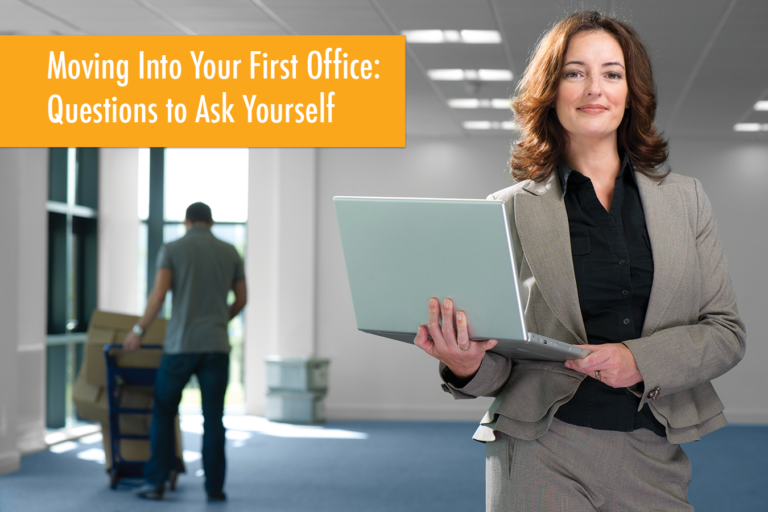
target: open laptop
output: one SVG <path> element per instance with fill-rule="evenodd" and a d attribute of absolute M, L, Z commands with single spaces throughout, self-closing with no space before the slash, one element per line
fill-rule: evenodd
<path fill-rule="evenodd" d="M 480 200 L 355 197 L 335 197 L 334 202 L 358 330 L 410 343 L 414 340 L 417 326 L 428 322 L 428 300 L 432 297 L 453 299 L 455 311 L 464 310 L 467 316 L 469 337 L 473 340 L 497 339 L 499 343 L 492 351 L 511 358 L 558 361 L 584 357 L 590 353 L 587 349 L 526 331 L 504 202 Z"/>

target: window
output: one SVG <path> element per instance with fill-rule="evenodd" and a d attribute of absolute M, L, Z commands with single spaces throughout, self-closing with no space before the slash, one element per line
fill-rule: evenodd
<path fill-rule="evenodd" d="M 246 251 L 246 227 L 248 207 L 248 149 L 154 148 L 140 150 L 139 165 L 139 199 L 138 216 L 141 223 L 139 233 L 139 275 L 147 287 L 139 290 L 140 311 L 144 310 L 147 295 L 154 285 L 157 255 L 162 244 L 176 240 L 185 234 L 184 220 L 186 209 L 190 204 L 201 200 L 211 207 L 215 224 L 211 230 L 215 236 L 235 246 L 243 259 Z M 244 404 L 243 381 L 243 314 L 229 323 L 229 334 L 232 351 L 230 357 L 230 380 L 225 403 L 230 406 Z M 199 390 L 194 379 L 185 390 L 182 405 L 196 405 L 200 403 Z M 165 317 L 172 315 L 170 293 L 164 305 Z M 230 302 L 235 299 L 230 291 Z"/>
<path fill-rule="evenodd" d="M 83 344 L 91 313 L 96 308 L 97 265 L 98 148 L 51 148 L 49 156 L 49 199 L 47 205 L 49 221 L 48 268 L 48 282 L 46 422 L 48 428 L 64 428 L 74 421 L 74 412 L 72 404 L 72 388 L 83 359 Z"/>

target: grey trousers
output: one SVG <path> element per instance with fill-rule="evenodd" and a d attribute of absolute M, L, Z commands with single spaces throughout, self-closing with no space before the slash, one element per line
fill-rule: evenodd
<path fill-rule="evenodd" d="M 528 441 L 510 437 L 500 432 L 496 432 L 496 441 L 486 443 L 486 512 L 629 512 L 636 511 L 691 512 L 694 508 L 687 502 L 687 492 L 691 474 L 690 462 L 681 448 L 645 429 L 629 432 L 602 431 L 568 424 L 554 419 L 548 432 L 536 440 Z"/>

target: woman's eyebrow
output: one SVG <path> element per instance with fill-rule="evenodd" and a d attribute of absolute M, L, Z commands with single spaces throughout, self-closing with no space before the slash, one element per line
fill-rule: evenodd
<path fill-rule="evenodd" d="M 604 67 L 609 66 L 616 65 L 621 67 L 624 68 L 624 64 L 623 66 L 620 62 L 608 62 L 603 64 Z M 580 65 L 587 65 L 582 61 L 570 61 L 566 63 L 565 62 L 564 66 L 571 65 L 571 64 Z"/>

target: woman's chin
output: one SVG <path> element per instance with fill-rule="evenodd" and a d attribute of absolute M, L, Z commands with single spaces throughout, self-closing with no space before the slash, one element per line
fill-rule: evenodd
<path fill-rule="evenodd" d="M 584 129 L 569 131 L 570 136 L 572 139 L 593 140 L 597 141 L 607 139 L 612 137 L 615 138 L 617 133 L 617 129 L 606 129 L 602 127 L 597 128 Z"/>

